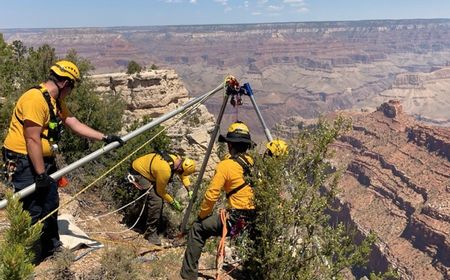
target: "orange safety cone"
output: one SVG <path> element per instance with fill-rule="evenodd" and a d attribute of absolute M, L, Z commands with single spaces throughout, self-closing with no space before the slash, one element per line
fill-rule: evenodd
<path fill-rule="evenodd" d="M 62 177 L 59 179 L 58 178 L 57 185 L 58 183 L 58 188 L 63 188 L 68 186 L 69 185 L 69 181 L 67 177 L 64 176 Z"/>

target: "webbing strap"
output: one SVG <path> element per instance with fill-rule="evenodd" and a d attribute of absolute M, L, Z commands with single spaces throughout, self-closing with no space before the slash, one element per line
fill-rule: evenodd
<path fill-rule="evenodd" d="M 162 157 L 162 159 L 168 163 L 170 167 L 171 171 L 171 173 L 169 181 L 171 181 L 173 177 L 174 171 L 174 162 L 171 156 L 165 151 L 154 150 L 155 155 L 150 162 L 149 167 L 149 171 L 152 177 L 156 179 L 152 172 L 152 166 L 154 158 L 158 155 Z"/>
<path fill-rule="evenodd" d="M 236 193 L 242 189 L 246 186 L 248 185 L 251 186 L 246 182 L 243 183 L 226 194 L 226 198 L 229 199 L 230 196 Z"/>
<path fill-rule="evenodd" d="M 235 155 L 234 155 L 229 159 L 231 159 L 238 163 L 243 169 L 243 176 L 249 176 L 251 173 L 250 167 L 251 165 L 245 157 L 245 155 L 239 154 Z M 226 194 L 226 198 L 229 199 L 230 196 L 236 193 L 242 189 L 246 186 L 252 186 L 247 182 L 245 181 L 245 177 L 244 179 L 244 183 L 243 183 Z"/>
<path fill-rule="evenodd" d="M 44 99 L 45 99 L 49 109 L 50 121 L 51 122 L 55 122 L 59 124 L 59 121 L 56 115 L 55 115 L 53 103 L 52 105 L 51 101 L 50 96 L 47 90 L 41 86 L 37 86 L 30 89 L 38 89 L 43 95 Z M 14 114 L 17 120 L 22 126 L 24 125 L 24 121 L 20 119 L 18 115 L 16 110 L 14 110 Z M 61 109 L 60 103 L 58 99 L 56 101 L 57 109 L 58 113 Z M 48 139 L 48 135 L 41 134 L 41 138 Z"/>

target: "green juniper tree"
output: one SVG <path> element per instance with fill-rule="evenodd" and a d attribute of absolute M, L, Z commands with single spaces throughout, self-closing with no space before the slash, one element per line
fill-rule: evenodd
<path fill-rule="evenodd" d="M 140 73 L 142 70 L 142 66 L 137 63 L 136 61 L 132 60 L 128 63 L 127 70 L 127 72 L 125 73 L 129 74 Z"/>
<path fill-rule="evenodd" d="M 309 131 L 303 131 L 291 145 L 288 156 L 274 158 L 266 157 L 257 159 L 255 165 L 255 173 L 258 177 L 254 181 L 255 199 L 258 215 L 253 236 L 244 240 L 242 252 L 245 260 L 245 268 L 250 279 L 339 279 L 344 268 L 349 268 L 355 265 L 363 265 L 367 259 L 370 252 L 370 247 L 374 240 L 372 235 L 367 238 L 359 245 L 355 245 L 352 232 L 342 224 L 332 225 L 327 211 L 331 210 L 334 200 L 339 176 L 339 172 L 332 173 L 330 164 L 327 159 L 329 155 L 328 147 L 339 135 L 349 127 L 349 121 L 339 118 L 331 124 L 321 120 L 314 129 Z"/>
<path fill-rule="evenodd" d="M 22 209 L 22 204 L 19 199 L 13 196 L 12 192 L 7 193 L 8 204 L 6 210 L 8 221 L 11 223 L 9 227 L 3 235 L 3 239 L 0 245 L 0 279 L 5 280 L 16 280 L 31 279 L 33 272 L 34 265 L 32 263 L 34 256 L 33 252 L 31 249 L 35 241 L 39 238 L 42 227 L 42 224 L 36 224 L 32 227 L 30 214 Z"/>

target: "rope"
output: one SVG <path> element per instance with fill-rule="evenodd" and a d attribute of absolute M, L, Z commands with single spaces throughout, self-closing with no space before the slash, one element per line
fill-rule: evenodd
<path fill-rule="evenodd" d="M 216 265 L 217 270 L 216 275 L 216 280 L 220 280 L 220 273 L 223 265 L 225 254 L 225 244 L 227 233 L 228 233 L 227 228 L 227 214 L 225 209 L 220 209 L 219 213 L 223 228 L 222 231 L 222 235 L 219 243 L 217 248 Z"/>
<path fill-rule="evenodd" d="M 239 121 L 239 114 L 238 107 L 237 103 L 235 107 L 234 105 L 235 109 L 235 122 Z"/>
<path fill-rule="evenodd" d="M 165 127 L 150 139 L 140 146 L 134 151 L 129 154 L 116 164 L 94 180 L 94 181 L 78 192 L 69 200 L 52 211 L 43 218 L 36 223 L 37 224 L 41 223 L 55 213 L 60 209 L 66 206 L 70 203 L 74 201 L 77 197 L 93 186 L 120 165 L 127 160 L 136 153 L 147 145 L 163 132 L 169 128 Z M 187 114 L 196 109 L 206 101 L 209 97 L 208 95 L 202 99 L 195 105 L 181 114 L 181 116 L 176 120 L 174 124 L 176 123 L 186 116 Z"/>
<path fill-rule="evenodd" d="M 143 194 L 134 200 L 123 206 L 113 211 L 105 213 L 106 214 L 101 214 L 101 215 L 89 218 L 88 219 L 78 220 L 78 222 L 85 222 L 91 220 L 97 219 L 108 216 L 112 214 L 116 213 L 133 204 L 140 200 L 142 198 L 149 193 L 150 188 Z"/>
<path fill-rule="evenodd" d="M 111 232 L 85 232 L 88 233 L 93 233 L 104 234 L 111 233 L 115 234 L 124 233 L 134 228 L 137 224 L 142 216 L 143 213 L 147 202 L 148 196 L 146 196 L 142 207 L 140 213 L 138 217 L 132 226 L 126 229 L 121 231 Z M 144 193 L 144 195 L 148 194 L 151 189 L 152 188 L 148 189 L 146 193 Z M 100 216 L 106 216 L 114 212 L 115 212 L 114 210 L 113 212 L 102 215 Z M 120 209 L 116 210 L 116 211 L 117 212 Z M 142 194 L 141 198 L 143 196 Z M 125 208 L 124 206 L 123 208 Z"/>

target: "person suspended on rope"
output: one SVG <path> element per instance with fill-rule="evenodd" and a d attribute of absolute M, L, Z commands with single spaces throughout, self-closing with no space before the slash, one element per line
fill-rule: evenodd
<path fill-rule="evenodd" d="M 219 236 L 222 234 L 223 226 L 220 215 L 212 213 L 216 202 L 220 198 L 222 189 L 226 194 L 227 200 L 227 214 L 228 218 L 227 227 L 228 236 L 236 235 L 247 226 L 254 221 L 255 217 L 254 195 L 252 185 L 246 178 L 249 174 L 253 165 L 253 159 L 245 152 L 256 144 L 251 139 L 250 131 L 244 123 L 237 121 L 229 126 L 226 136 L 220 135 L 219 142 L 226 142 L 230 156 L 222 160 L 216 167 L 214 176 L 204 196 L 197 219 L 193 224 L 188 234 L 187 248 L 186 249 L 180 274 L 183 279 L 197 279 L 198 275 L 198 262 L 203 248 L 207 239 L 212 236 Z"/>
<path fill-rule="evenodd" d="M 288 154 L 288 147 L 287 143 L 284 140 L 278 139 L 270 141 L 266 144 L 266 148 L 267 148 L 264 154 L 265 156 L 276 157 L 284 156 Z"/>
<path fill-rule="evenodd" d="M 144 206 L 144 210 L 147 214 L 146 225 L 146 234 L 148 234 L 147 240 L 152 244 L 157 245 L 161 245 L 161 241 L 157 231 L 160 221 L 163 205 L 164 200 L 175 210 L 179 212 L 183 212 L 183 207 L 178 200 L 174 199 L 166 190 L 168 183 L 172 181 L 173 175 L 178 175 L 182 183 L 188 192 L 188 197 L 191 198 L 192 192 L 189 188 L 191 183 L 189 177 L 195 170 L 196 165 L 194 160 L 164 151 L 156 151 L 140 157 L 133 161 L 129 174 L 134 182 L 136 187 L 140 189 L 147 189 L 151 188 Z"/>
<path fill-rule="evenodd" d="M 75 86 L 80 80 L 80 73 L 78 67 L 72 62 L 62 59 L 51 66 L 49 75 L 47 80 L 39 85 L 26 91 L 18 100 L 13 111 L 8 131 L 3 143 L 2 152 L 4 163 L 4 173 L 8 182 L 12 184 L 16 192 L 22 190 L 35 182 L 35 192 L 22 200 L 24 209 L 30 213 L 33 225 L 59 206 L 59 200 L 57 184 L 49 175 L 56 171 L 55 157 L 63 126 L 67 127 L 80 136 L 95 140 L 102 140 L 108 143 L 118 141 L 123 144 L 121 138 L 115 135 L 106 135 L 84 124 L 71 114 L 65 103 L 65 98 L 69 96 Z M 34 262 L 38 263 L 58 250 L 62 244 L 58 233 L 57 212 L 45 220 L 41 236 L 34 247 L 35 255 Z"/>

